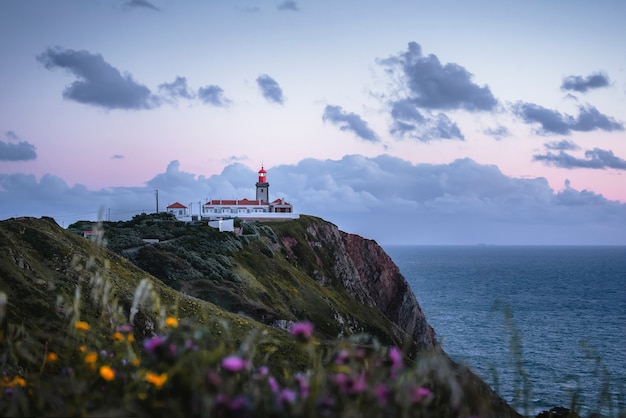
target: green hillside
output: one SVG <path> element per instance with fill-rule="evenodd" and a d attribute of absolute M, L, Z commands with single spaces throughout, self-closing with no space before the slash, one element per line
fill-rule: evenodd
<path fill-rule="evenodd" d="M 79 223 L 64 231 L 51 218 L 25 218 L 0 221 L 0 413 L 4 416 L 340 416 L 388 417 L 393 416 L 517 416 L 513 411 L 470 371 L 453 363 L 439 350 L 419 351 L 414 342 L 376 308 L 358 303 L 337 277 L 334 252 L 340 251 L 340 243 L 315 241 L 315 228 L 328 228 L 332 225 L 312 216 L 278 224 L 241 224 L 241 234 L 221 233 L 202 224 L 184 224 L 160 215 L 139 215 L 131 221 L 99 224 Z M 92 228 L 103 231 L 100 240 L 84 239 L 81 231 Z"/>

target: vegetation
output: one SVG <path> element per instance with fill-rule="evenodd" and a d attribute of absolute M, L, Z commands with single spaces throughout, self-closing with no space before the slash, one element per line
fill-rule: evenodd
<path fill-rule="evenodd" d="M 261 416 L 278 417 L 409 417 L 518 416 L 505 402 L 494 398 L 488 387 L 464 367 L 452 363 L 441 350 L 416 351 L 410 342 L 397 340 L 385 330 L 389 323 L 372 309 L 354 304 L 341 288 L 333 285 L 333 271 L 316 271 L 317 259 L 324 259 L 332 249 L 321 249 L 315 254 L 305 244 L 310 218 L 271 227 L 260 224 L 242 224 L 244 235 L 219 234 L 210 229 L 142 215 L 127 223 L 108 223 L 96 243 L 60 229 L 51 218 L 0 222 L 0 416 L 174 416 L 233 417 Z M 356 332 L 348 334 L 328 322 L 336 314 L 354 317 Z M 269 325 L 267 315 L 293 320 L 287 332 Z M 287 254 L 277 244 L 286 237 L 294 240 L 293 253 Z M 316 273 L 328 277 L 328 286 L 321 286 L 310 277 Z M 137 266 L 142 262 L 155 269 L 159 281 Z M 177 291 L 176 287 L 204 296 L 205 300 Z M 117 253 L 102 248 L 106 238 Z M 76 233 L 91 225 L 74 224 Z M 149 235 L 160 244 L 142 242 Z M 243 307 L 247 315 L 236 313 Z"/>

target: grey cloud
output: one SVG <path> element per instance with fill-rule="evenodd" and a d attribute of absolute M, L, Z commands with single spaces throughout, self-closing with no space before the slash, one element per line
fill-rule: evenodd
<path fill-rule="evenodd" d="M 158 86 L 160 92 L 173 99 L 183 98 L 186 99 L 193 99 L 195 96 L 194 92 L 187 85 L 187 81 L 186 77 L 177 76 L 174 82 L 168 83 L 163 83 Z"/>
<path fill-rule="evenodd" d="M 124 3 L 125 8 L 126 7 L 131 8 L 142 8 L 149 9 L 155 11 L 160 11 L 160 9 L 151 3 L 146 0 L 129 0 Z"/>
<path fill-rule="evenodd" d="M 273 78 L 266 74 L 257 77 L 256 82 L 259 87 L 264 98 L 271 102 L 282 104 L 284 102 L 282 90 L 277 82 Z"/>
<path fill-rule="evenodd" d="M 37 158 L 36 150 L 35 146 L 26 141 L 22 141 L 17 143 L 13 142 L 8 142 L 0 141 L 0 161 L 22 161 L 33 160 Z"/>
<path fill-rule="evenodd" d="M 359 115 L 351 112 L 347 112 L 340 106 L 327 105 L 322 116 L 323 121 L 328 121 L 338 126 L 343 131 L 352 132 L 360 138 L 367 141 L 375 142 L 379 142 L 380 140 L 378 136 Z"/>
<path fill-rule="evenodd" d="M 601 113 L 594 106 L 583 106 L 579 107 L 579 115 L 576 117 L 561 113 L 555 110 L 545 108 L 539 105 L 525 102 L 518 102 L 513 107 L 513 112 L 527 123 L 539 123 L 541 126 L 541 133 L 569 135 L 573 131 L 581 131 L 586 132 L 599 129 L 606 131 L 624 131 L 624 125 L 616 120 Z"/>
<path fill-rule="evenodd" d="M 472 81 L 473 75 L 463 67 L 455 63 L 449 63 L 442 65 L 436 55 L 432 54 L 424 56 L 420 45 L 415 42 L 409 42 L 407 51 L 377 62 L 387 68 L 390 73 L 400 72 L 399 88 L 405 92 L 407 97 L 416 107 L 443 110 L 462 109 L 470 111 L 492 110 L 496 107 L 497 101 L 488 86 L 481 87 Z"/>
<path fill-rule="evenodd" d="M 279 4 L 277 5 L 277 9 L 283 11 L 299 11 L 299 7 L 296 1 L 292 0 L 284 0 Z"/>
<path fill-rule="evenodd" d="M 391 134 L 399 136 L 404 136 L 424 142 L 428 142 L 433 140 L 450 139 L 459 139 L 463 141 L 464 137 L 457 124 L 450 120 L 445 114 L 441 113 L 434 115 L 429 114 L 423 115 L 409 99 L 395 101 L 391 105 L 391 115 L 393 122 L 389 130 Z"/>
<path fill-rule="evenodd" d="M 138 83 L 128 74 L 122 74 L 119 70 L 107 63 L 100 54 L 93 54 L 84 50 L 65 49 L 57 47 L 47 49 L 41 54 L 37 56 L 37 60 L 49 70 L 59 67 L 68 71 L 78 78 L 64 90 L 62 97 L 82 103 L 102 107 L 108 109 L 148 109 L 158 106 L 159 101 L 147 87 Z"/>
<path fill-rule="evenodd" d="M 571 90 L 584 93 L 591 89 L 606 87 L 609 85 L 609 79 L 607 75 L 602 73 L 595 73 L 585 77 L 577 75 L 572 75 L 564 78 L 561 85 L 561 90 Z"/>
<path fill-rule="evenodd" d="M 569 140 L 565 140 L 549 142 L 544 144 L 545 148 L 549 150 L 560 150 L 565 151 L 572 150 L 576 150 L 581 149 L 575 143 Z"/>
<path fill-rule="evenodd" d="M 14 131 L 10 130 L 8 132 L 7 130 L 5 134 L 8 139 L 14 140 L 18 140 L 20 139 L 19 137 Z"/>
<path fill-rule="evenodd" d="M 579 168 L 602 169 L 607 169 L 626 170 L 626 160 L 615 156 L 612 151 L 595 148 L 594 149 L 585 151 L 584 158 L 578 158 L 567 153 L 561 150 L 557 153 L 549 152 L 545 154 L 538 154 L 533 156 L 533 160 L 543 162 L 549 165 L 553 165 L 558 167 L 570 169 Z"/>
<path fill-rule="evenodd" d="M 496 139 L 496 140 L 500 140 L 506 137 L 510 136 L 510 132 L 507 127 L 503 126 L 504 125 L 500 125 L 494 128 L 488 128 L 484 130 L 484 133 Z"/>
<path fill-rule="evenodd" d="M 125 157 L 125 156 L 120 154 L 116 154 L 111 157 L 113 159 L 124 159 Z"/>
<path fill-rule="evenodd" d="M 474 244 L 478 242 L 497 244 L 626 244 L 626 204 L 608 200 L 601 195 L 569 186 L 561 192 L 555 192 L 544 178 L 515 178 L 504 175 L 496 166 L 479 164 L 470 159 L 457 160 L 447 164 L 414 164 L 400 158 L 384 155 L 373 158 L 357 155 L 348 155 L 339 160 L 304 159 L 297 164 L 267 167 L 271 198 L 283 197 L 292 204 L 298 213 L 314 215 L 332 222 L 344 231 L 357 234 L 384 244 Z M 176 201 L 192 206 L 195 214 L 201 201 L 208 198 L 226 199 L 254 197 L 257 166 L 252 169 L 239 163 L 229 164 L 220 174 L 207 177 L 181 171 L 178 161 L 172 161 L 164 173 L 158 174 L 143 187 L 106 189 L 93 192 L 80 185 L 71 188 L 60 178 L 47 175 L 38 180 L 32 175 L 0 175 L 0 219 L 12 216 L 51 216 L 67 225 L 73 219 L 96 219 L 99 208 L 111 208 L 112 220 L 127 219 L 143 211 L 154 212 L 155 188 L 159 190 L 161 208 Z"/>
<path fill-rule="evenodd" d="M 224 92 L 222 88 L 216 85 L 207 85 L 209 86 L 201 87 L 198 91 L 198 96 L 203 103 L 215 106 L 227 106 L 233 102 L 224 96 Z"/>

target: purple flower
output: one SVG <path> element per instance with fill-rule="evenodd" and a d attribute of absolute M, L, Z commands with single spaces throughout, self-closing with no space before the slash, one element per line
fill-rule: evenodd
<path fill-rule="evenodd" d="M 304 398 L 308 397 L 310 389 L 309 383 L 309 379 L 307 375 L 301 373 L 297 373 L 299 374 L 296 374 L 295 378 L 299 386 L 301 397 Z"/>
<path fill-rule="evenodd" d="M 223 359 L 221 364 L 223 368 L 232 372 L 238 372 L 247 367 L 248 363 L 247 361 L 235 355 L 231 355 Z"/>
<path fill-rule="evenodd" d="M 120 332 L 132 332 L 133 330 L 133 326 L 131 325 L 126 324 L 124 325 L 120 325 L 117 327 L 117 331 Z"/>
<path fill-rule="evenodd" d="M 166 339 L 166 337 L 158 335 L 146 340 L 144 340 L 144 348 L 150 352 L 153 352 L 165 343 Z"/>
<path fill-rule="evenodd" d="M 294 404 L 296 400 L 297 395 L 296 392 L 290 389 L 283 389 L 280 394 L 279 396 L 279 400 L 284 403 L 290 404 Z"/>
<path fill-rule="evenodd" d="M 308 341 L 312 337 L 313 329 L 314 327 L 312 323 L 304 321 L 305 322 L 301 322 L 293 323 L 290 329 L 290 333 L 295 337 L 304 341 Z"/>
<path fill-rule="evenodd" d="M 390 393 L 389 389 L 383 384 L 378 384 L 374 389 L 373 391 L 376 398 L 380 406 L 386 406 L 388 402 Z"/>
<path fill-rule="evenodd" d="M 345 364 L 349 357 L 349 355 L 348 351 L 342 349 L 336 353 L 335 363 L 341 365 L 341 364 Z"/>
<path fill-rule="evenodd" d="M 397 371 L 403 367 L 403 355 L 401 351 L 396 347 L 394 346 L 389 349 L 389 357 L 391 361 L 391 372 L 392 378 L 396 376 Z"/>
<path fill-rule="evenodd" d="M 430 389 L 423 387 L 413 388 L 412 398 L 412 402 L 416 403 L 420 403 L 421 402 L 432 393 Z"/>
<path fill-rule="evenodd" d="M 270 388 L 273 393 L 277 393 L 279 390 L 279 386 L 277 381 L 273 376 L 269 376 L 268 379 L 268 384 L 270 387 Z"/>

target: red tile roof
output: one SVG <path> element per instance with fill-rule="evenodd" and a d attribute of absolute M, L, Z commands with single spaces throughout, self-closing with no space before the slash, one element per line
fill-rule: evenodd
<path fill-rule="evenodd" d="M 168 206 L 167 205 L 167 209 L 187 209 L 187 207 L 178 202 L 176 202 L 172 204 Z"/>

